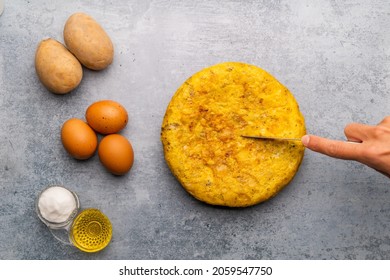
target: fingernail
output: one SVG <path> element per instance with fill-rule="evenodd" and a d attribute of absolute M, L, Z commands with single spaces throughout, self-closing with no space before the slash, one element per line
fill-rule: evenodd
<path fill-rule="evenodd" d="M 301 139 L 302 144 L 306 147 L 307 147 L 307 144 L 308 146 L 310 140 L 310 136 L 308 135 L 304 135 Z"/>

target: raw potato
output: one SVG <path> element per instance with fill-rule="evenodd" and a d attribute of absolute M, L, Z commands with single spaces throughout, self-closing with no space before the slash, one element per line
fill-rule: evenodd
<path fill-rule="evenodd" d="M 40 42 L 35 55 L 35 66 L 38 77 L 45 87 L 50 91 L 57 94 L 64 94 L 68 93 L 77 87 L 81 82 L 83 75 L 82 66 L 73 54 L 68 51 L 61 43 L 53 39 L 49 38 Z"/>
<path fill-rule="evenodd" d="M 89 15 L 82 13 L 76 13 L 70 16 L 65 25 L 63 34 L 65 43 L 68 48 L 79 60 L 84 66 L 93 70 L 102 70 L 112 63 L 114 52 L 113 45 L 110 38 L 101 26 Z"/>

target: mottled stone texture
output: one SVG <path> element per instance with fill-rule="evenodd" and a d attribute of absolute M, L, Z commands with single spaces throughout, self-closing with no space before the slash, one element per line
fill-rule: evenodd
<path fill-rule="evenodd" d="M 168 102 L 181 83 L 195 72 L 207 66 L 224 61 L 241 61 L 257 65 L 271 73 L 293 92 L 306 119 L 308 132 L 328 137 L 343 139 L 343 127 L 353 121 L 375 124 L 390 112 L 390 2 L 386 0 L 268 1 L 96 1 L 6 1 L 4 12 L 0 21 L 0 259 L 390 259 L 390 182 L 388 178 L 358 163 L 331 159 L 307 150 L 301 167 L 293 182 L 275 198 L 258 206 L 245 209 L 229 209 L 212 207 L 197 201 L 186 193 L 171 174 L 164 160 L 160 138 L 160 126 Z M 66 19 L 76 11 L 87 12 L 99 21 L 111 37 L 115 47 L 114 63 L 106 70 L 99 72 L 84 70 L 84 78 L 77 90 L 65 96 L 58 96 L 48 92 L 38 80 L 34 67 L 34 52 L 40 40 L 51 37 L 63 42 L 62 31 Z M 72 117 L 84 118 L 85 110 L 91 103 L 101 99 L 113 99 L 123 104 L 129 112 L 129 124 L 122 133 L 132 142 L 135 152 L 135 163 L 130 173 L 121 177 L 112 176 L 101 166 L 97 155 L 84 162 L 74 160 L 67 155 L 60 142 L 60 128 L 63 122 Z M 77 192 L 83 207 L 98 207 L 112 220 L 114 231 L 112 242 L 103 252 L 87 255 L 56 241 L 35 214 L 35 199 L 44 186 L 60 183 Z"/>

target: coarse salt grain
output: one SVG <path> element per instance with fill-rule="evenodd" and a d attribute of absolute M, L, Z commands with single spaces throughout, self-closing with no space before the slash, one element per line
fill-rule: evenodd
<path fill-rule="evenodd" d="M 73 213 L 77 206 L 76 198 L 70 191 L 63 187 L 59 186 L 54 186 L 46 189 L 39 197 L 38 206 L 41 216 L 49 222 L 54 223 L 62 223 L 68 220 L 68 219 Z"/>

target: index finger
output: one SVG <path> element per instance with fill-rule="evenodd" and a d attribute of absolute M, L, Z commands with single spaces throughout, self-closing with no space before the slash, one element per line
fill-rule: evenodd
<path fill-rule="evenodd" d="M 313 135 L 306 135 L 302 137 L 302 142 L 304 146 L 311 150 L 336 158 L 340 159 L 353 160 L 357 160 L 361 158 L 361 143 L 342 141 L 328 139 Z"/>
<path fill-rule="evenodd" d="M 377 125 L 390 126 L 390 116 L 387 116 Z"/>

